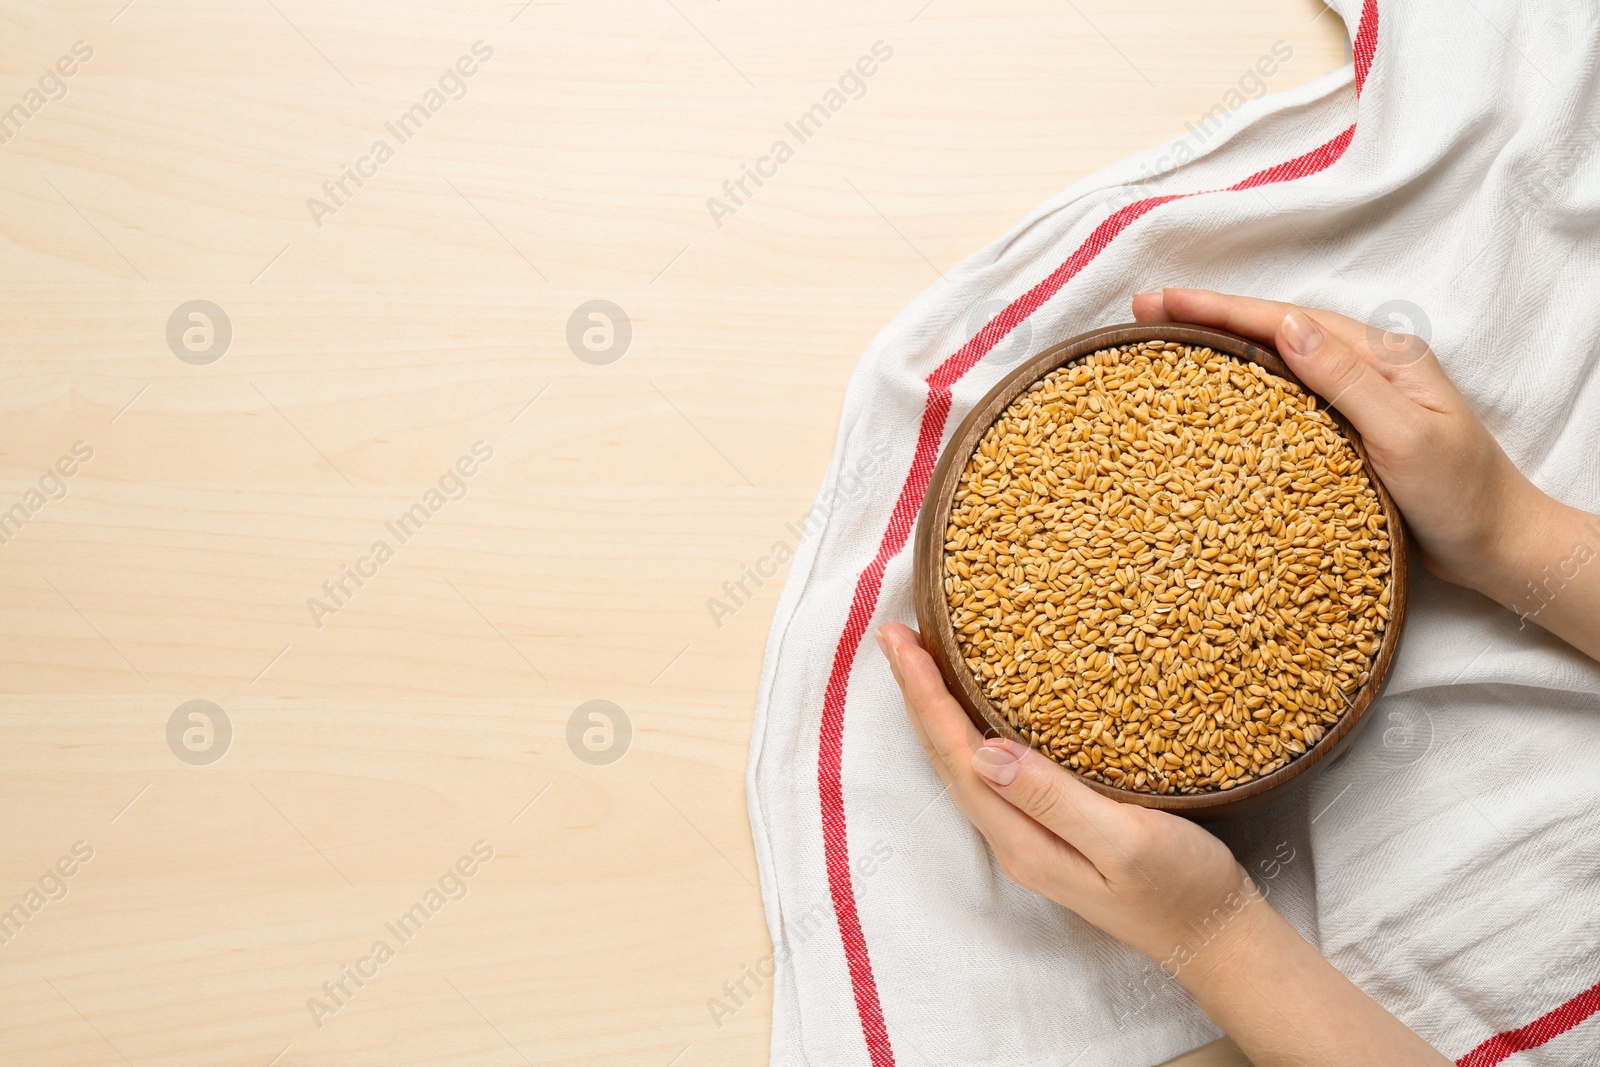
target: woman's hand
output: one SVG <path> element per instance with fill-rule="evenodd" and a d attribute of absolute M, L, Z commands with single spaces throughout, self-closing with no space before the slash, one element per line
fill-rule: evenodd
<path fill-rule="evenodd" d="M 1556 505 L 1518 471 L 1447 377 L 1425 342 L 1414 336 L 1383 332 L 1334 312 L 1196 289 L 1171 288 L 1134 297 L 1133 312 L 1136 320 L 1187 322 L 1224 329 L 1274 346 L 1301 381 L 1340 410 L 1360 432 L 1375 469 L 1398 504 L 1430 570 L 1447 581 L 1477 589 L 1487 579 L 1510 568 L 1526 544 L 1528 524 L 1543 522 Z"/>
<path fill-rule="evenodd" d="M 1564 639 L 1593 658 L 1600 659 L 1600 562 L 1600 518 L 1556 501 L 1538 489 L 1514 465 L 1448 378 L 1425 342 L 1413 336 L 1382 331 L 1333 312 L 1196 289 L 1170 288 L 1133 297 L 1136 320 L 1185 322 L 1225 329 L 1274 346 L 1301 381 L 1340 410 L 1360 433 L 1373 465 L 1398 505 L 1430 571 L 1448 581 L 1478 591 Z"/>
<path fill-rule="evenodd" d="M 1448 1061 L 1347 980 L 1272 910 L 1222 843 L 1199 826 L 1167 813 L 1119 803 L 1093 791 L 1075 776 L 1033 750 L 1008 742 L 982 739 L 952 695 L 913 630 L 889 623 L 877 635 L 924 748 L 958 806 L 989 842 L 1002 869 L 1013 880 L 1062 904 L 1098 927 L 1152 957 L 1190 989 L 1206 1013 L 1236 1041 L 1256 1067 L 1302 1067 L 1313 1062 L 1335 1067 L 1448 1067 Z"/>
<path fill-rule="evenodd" d="M 1260 899 L 1248 877 L 1224 844 L 1194 823 L 1163 812 L 1119 803 L 1092 790 L 1082 780 L 1034 750 L 1000 739 L 984 741 L 946 687 L 936 665 L 909 628 L 890 623 L 877 636 L 903 694 L 908 713 L 927 754 L 959 807 L 988 841 L 1002 869 L 1013 880 L 1065 906 L 1103 930 L 1175 970 L 1203 920 L 1230 918 Z"/>

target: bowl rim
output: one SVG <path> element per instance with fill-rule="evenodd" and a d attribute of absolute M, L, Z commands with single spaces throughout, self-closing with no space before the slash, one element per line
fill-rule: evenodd
<path fill-rule="evenodd" d="M 943 446 L 925 493 L 913 537 L 913 592 L 923 644 L 935 660 L 950 691 L 985 737 L 1001 736 L 1025 745 L 1029 742 L 991 705 L 960 655 L 944 589 L 944 533 L 961 474 L 979 438 L 1014 401 L 1048 373 L 1108 348 L 1157 340 L 1203 347 L 1254 365 L 1315 395 L 1318 408 L 1328 413 L 1354 447 L 1377 494 L 1390 532 L 1391 556 L 1389 617 L 1366 680 L 1339 721 L 1305 752 L 1277 770 L 1226 790 L 1189 794 L 1149 793 L 1108 785 L 1063 767 L 1097 792 L 1125 802 L 1199 818 L 1215 818 L 1248 812 L 1280 798 L 1290 785 L 1302 785 L 1327 766 L 1366 721 L 1366 711 L 1382 690 L 1400 643 L 1406 613 L 1408 586 L 1406 531 L 1400 511 L 1374 469 L 1359 433 L 1342 414 L 1297 378 L 1273 349 L 1234 333 L 1192 324 L 1162 322 L 1118 324 L 1087 331 L 1035 353 L 1005 375 L 977 401 Z"/>

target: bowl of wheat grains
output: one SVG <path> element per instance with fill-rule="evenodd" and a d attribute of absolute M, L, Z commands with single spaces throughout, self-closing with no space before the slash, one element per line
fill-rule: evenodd
<path fill-rule="evenodd" d="M 1206 819 L 1252 811 L 1308 780 L 1349 744 L 1381 686 L 1401 638 L 1407 597 L 1405 535 L 1399 511 L 1371 467 L 1359 436 L 1344 418 L 1301 384 L 1274 351 L 1228 332 L 1180 324 L 1134 324 L 1094 330 L 1040 352 L 995 384 L 956 429 L 934 469 L 914 537 L 914 595 L 923 640 L 952 692 L 981 732 L 1027 744 L 1118 800 Z"/>

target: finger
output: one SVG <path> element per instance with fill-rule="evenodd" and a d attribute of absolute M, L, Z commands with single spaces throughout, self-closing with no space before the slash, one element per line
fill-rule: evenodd
<path fill-rule="evenodd" d="M 880 641 L 903 692 L 908 713 L 957 806 L 988 841 L 1007 873 L 1021 883 L 1034 888 L 1054 877 L 1077 894 L 1101 882 L 1091 863 L 1072 847 L 986 785 L 972 764 L 972 753 L 983 745 L 982 738 L 946 687 L 931 657 L 922 648 L 915 632 L 899 624 L 888 624 L 879 631 Z"/>
<path fill-rule="evenodd" d="M 1226 330 L 1263 342 L 1270 342 L 1285 314 L 1296 309 L 1295 305 L 1283 302 L 1190 288 L 1167 288 L 1162 291 L 1163 305 L 1169 320 L 1197 324 Z"/>
<path fill-rule="evenodd" d="M 950 782 L 955 769 L 969 762 L 971 750 L 982 743 L 982 739 L 958 703 L 949 693 L 931 660 L 921 647 L 919 636 L 908 627 L 893 622 L 878 630 L 878 641 L 903 696 L 909 718 L 927 755 L 946 782 Z M 931 680 L 921 668 L 924 659 L 935 677 Z"/>
<path fill-rule="evenodd" d="M 936 666 L 921 645 L 919 635 L 908 627 L 892 622 L 879 629 L 877 638 L 903 696 L 908 717 L 927 755 L 942 779 L 950 786 L 959 804 L 967 794 L 977 795 L 983 791 L 961 781 L 963 772 L 969 769 L 972 750 L 982 744 L 982 738 L 960 705 L 949 692 Z"/>
<path fill-rule="evenodd" d="M 1445 414 L 1453 414 L 1470 407 L 1451 381 L 1425 339 L 1411 334 L 1375 328 L 1368 332 L 1366 348 L 1371 354 L 1374 367 L 1400 391 L 1414 402 L 1429 410 Z"/>
<path fill-rule="evenodd" d="M 1005 739 L 991 739 L 973 753 L 973 766 L 999 796 L 1073 846 L 1101 871 L 1127 857 L 1116 842 L 1128 832 L 1127 811 L 1116 801 L 1094 791 L 1066 769 L 1026 746 Z"/>
<path fill-rule="evenodd" d="M 1159 291 L 1135 294 L 1132 303 L 1132 308 L 1135 321 L 1142 322 L 1154 322 L 1169 321 L 1165 310 L 1163 293 Z"/>
<path fill-rule="evenodd" d="M 1321 309 L 1307 309 L 1291 303 L 1190 288 L 1169 288 L 1162 291 L 1164 313 L 1169 321 L 1192 323 L 1227 330 L 1263 343 L 1272 343 L 1284 316 L 1291 312 L 1308 312 L 1323 329 L 1353 348 L 1360 347 L 1368 328 L 1354 319 Z"/>
<path fill-rule="evenodd" d="M 1395 439 L 1413 427 L 1420 412 L 1416 404 L 1350 344 L 1330 333 L 1302 309 L 1283 315 L 1274 343 L 1285 362 L 1306 386 L 1344 413 L 1363 436 L 1378 441 Z"/>

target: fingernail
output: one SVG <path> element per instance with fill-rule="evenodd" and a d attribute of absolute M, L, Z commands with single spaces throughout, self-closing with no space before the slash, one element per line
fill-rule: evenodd
<path fill-rule="evenodd" d="M 1138 293 L 1135 294 L 1136 298 L 1141 297 L 1160 297 L 1163 295 L 1162 291 L 1158 290 L 1157 291 L 1153 291 Z"/>
<path fill-rule="evenodd" d="M 1286 345 L 1293 354 L 1303 357 L 1311 356 L 1321 347 L 1325 336 L 1320 327 L 1308 317 L 1290 311 L 1282 320 L 1282 331 Z"/>
<path fill-rule="evenodd" d="M 882 628 L 881 628 L 873 634 L 877 644 L 886 659 L 891 658 L 891 653 L 890 646 Z"/>
<path fill-rule="evenodd" d="M 972 764 L 975 771 L 988 780 L 1000 786 L 1010 785 L 1015 779 L 1020 769 L 1020 760 L 1004 748 L 986 745 L 974 751 L 972 758 Z"/>

